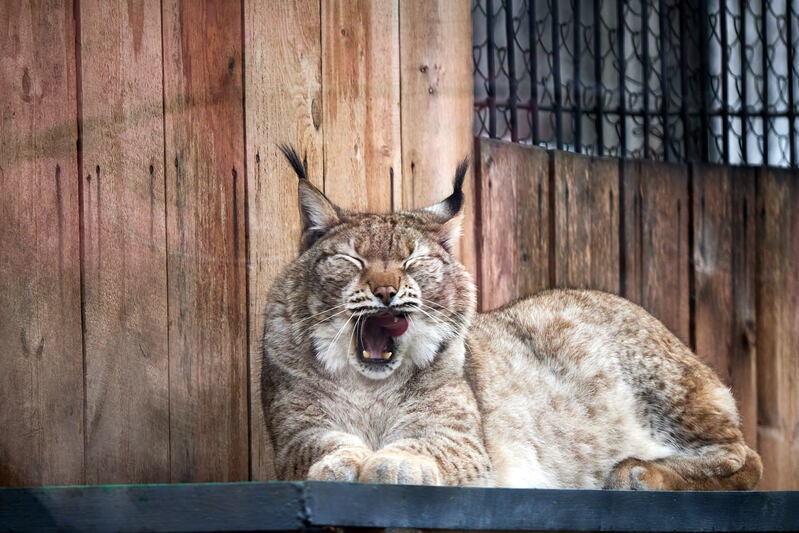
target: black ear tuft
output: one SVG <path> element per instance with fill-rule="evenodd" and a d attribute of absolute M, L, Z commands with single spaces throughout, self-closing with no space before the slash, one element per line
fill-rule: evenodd
<path fill-rule="evenodd" d="M 446 200 L 448 204 L 451 213 L 458 213 L 462 208 L 464 200 L 462 189 L 465 177 L 469 167 L 469 159 L 467 155 L 459 164 L 456 169 L 453 192 Z"/>
<path fill-rule="evenodd" d="M 307 179 L 307 159 L 301 159 L 294 147 L 288 144 L 281 143 L 277 145 L 289 162 L 297 175 L 301 179 Z"/>

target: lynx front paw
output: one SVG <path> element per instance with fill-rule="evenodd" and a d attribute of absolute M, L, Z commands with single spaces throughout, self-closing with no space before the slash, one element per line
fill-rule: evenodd
<path fill-rule="evenodd" d="M 365 453 L 359 453 L 348 450 L 342 450 L 325 456 L 310 467 L 308 474 L 308 480 L 327 481 L 336 481 L 351 482 L 358 481 L 360 471 Z"/>
<path fill-rule="evenodd" d="M 399 451 L 381 451 L 374 454 L 364 461 L 358 481 L 367 483 L 390 484 L 430 485 L 441 485 L 441 475 L 435 461 L 430 458 L 416 454 Z"/>

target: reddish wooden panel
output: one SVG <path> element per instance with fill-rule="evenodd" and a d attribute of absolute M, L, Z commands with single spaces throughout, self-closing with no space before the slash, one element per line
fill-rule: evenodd
<path fill-rule="evenodd" d="M 732 388 L 741 414 L 744 433 L 749 443 L 754 447 L 757 441 L 756 352 L 755 317 L 755 171 L 745 168 L 729 168 L 713 165 L 697 165 L 692 168 L 693 195 L 693 252 L 695 307 L 695 326 L 696 352 Z"/>
<path fill-rule="evenodd" d="M 28 3 L 0 1 L 0 95 L 0 251 L 0 429 L 0 486 L 83 483 L 83 378 L 80 309 L 79 211 L 76 144 L 77 132 L 74 16 L 71 2 Z"/>
<path fill-rule="evenodd" d="M 447 0 L 408 0 L 399 3 L 399 25 L 402 129 L 402 208 L 407 209 L 424 207 L 447 197 L 452 191 L 452 181 L 457 164 L 472 153 L 473 140 L 471 128 L 473 97 L 471 24 L 470 2 L 454 2 Z M 473 174 L 466 178 L 464 190 L 466 197 L 460 258 L 470 272 L 475 275 L 474 209 L 476 199 L 473 192 Z"/>
<path fill-rule="evenodd" d="M 481 310 L 491 310 L 522 296 L 530 295 L 550 286 L 549 256 L 550 252 L 549 156 L 544 149 L 485 139 L 479 139 L 477 153 L 477 178 L 480 202 L 480 211 L 478 216 L 479 306 Z"/>
<path fill-rule="evenodd" d="M 259 0 L 246 0 L 244 21 L 246 65 L 245 88 L 246 117 L 248 264 L 248 319 L 251 389 L 251 475 L 254 480 L 274 479 L 271 446 L 263 419 L 260 393 L 263 323 L 263 312 L 270 286 L 288 262 L 296 257 L 301 230 L 297 204 L 297 178 L 277 148 L 276 143 L 293 143 L 307 160 L 310 177 L 318 187 L 322 186 L 322 132 L 320 17 L 319 1 L 272 2 L 267 10 Z"/>
<path fill-rule="evenodd" d="M 659 319 L 685 343 L 690 344 L 689 266 L 688 228 L 689 224 L 688 175 L 686 166 L 652 161 L 627 161 L 623 163 L 622 236 L 622 295 L 641 305 Z"/>
<path fill-rule="evenodd" d="M 166 160 L 173 164 L 166 165 L 167 230 L 169 295 L 169 354 L 171 481 L 188 482 L 245 480 L 249 478 L 247 383 L 245 234 L 244 219 L 244 139 L 242 69 L 242 5 L 225 0 L 198 2 L 190 0 L 170 0 L 163 2 Z"/>
<path fill-rule="evenodd" d="M 764 462 L 765 473 L 761 489 L 799 490 L 799 267 L 799 175 L 794 171 L 768 169 L 759 171 L 757 203 L 758 217 L 758 252 L 757 345 L 758 447 Z"/>
<path fill-rule="evenodd" d="M 354 0 L 343 2 L 323 0 L 321 5 L 323 67 L 324 167 L 325 171 L 324 192 L 335 203 L 343 208 L 364 211 L 386 212 L 401 208 L 402 176 L 400 134 L 399 9 L 397 1 L 388 0 Z"/>
<path fill-rule="evenodd" d="M 553 152 L 554 206 L 554 271 L 555 287 L 590 288 L 616 293 L 620 292 L 619 259 L 618 160 L 594 158 L 566 152 Z"/>
<path fill-rule="evenodd" d="M 118 3 L 101 0 L 80 1 L 80 40 L 83 140 L 83 172 L 82 183 L 86 390 L 86 482 L 91 483 L 169 482 L 169 408 L 167 338 L 167 298 L 164 205 L 164 144 L 162 99 L 161 10 L 158 1 Z"/>

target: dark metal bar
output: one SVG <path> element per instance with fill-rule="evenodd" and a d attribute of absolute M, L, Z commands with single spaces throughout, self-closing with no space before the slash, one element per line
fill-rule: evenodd
<path fill-rule="evenodd" d="M 559 45 L 559 23 L 558 2 L 555 0 L 550 0 L 549 4 L 550 6 L 552 18 L 552 36 L 553 58 L 553 90 L 555 98 L 555 106 L 556 110 L 555 114 L 556 130 L 556 146 L 560 151 L 563 147 L 562 108 L 562 90 L 561 81 Z"/>
<path fill-rule="evenodd" d="M 526 110 L 536 108 L 541 111 L 548 112 L 554 112 L 557 108 L 554 106 L 540 105 L 534 106 L 527 102 L 519 102 L 516 108 Z M 786 118 L 786 111 L 766 111 L 765 113 L 761 112 L 757 112 L 757 116 L 765 116 L 769 118 Z M 727 113 L 731 118 L 752 116 L 748 111 L 736 110 L 731 110 Z M 644 110 L 624 110 L 625 114 L 629 117 L 642 117 L 646 114 Z M 698 110 L 689 111 L 685 110 L 685 116 L 693 118 L 700 117 L 704 114 L 704 111 Z M 683 109 L 672 109 L 668 111 L 667 116 L 672 117 L 679 117 L 683 115 Z M 488 98 L 481 100 L 476 100 L 475 106 L 479 109 L 488 107 Z M 620 107 L 604 108 L 605 114 L 617 114 L 621 112 Z M 504 108 L 507 104 L 507 100 L 497 100 L 496 104 L 498 108 Z"/>
<path fill-rule="evenodd" d="M 663 0 L 659 0 L 658 4 L 659 8 L 659 26 L 660 48 L 661 76 L 661 89 L 662 95 L 661 116 L 663 132 L 664 156 L 665 161 L 669 161 L 670 139 L 669 132 L 668 115 L 669 99 L 670 93 L 667 58 L 668 42 L 668 21 L 666 15 L 666 7 Z"/>
<path fill-rule="evenodd" d="M 768 0 L 761 0 L 761 6 L 762 56 L 761 54 L 763 81 L 762 106 L 763 134 L 762 140 L 763 152 L 763 165 L 768 166 L 769 158 L 768 132 L 769 128 L 768 121 L 766 114 L 768 107 L 768 87 L 769 73 L 767 27 Z"/>
<path fill-rule="evenodd" d="M 595 102 L 595 123 L 597 143 L 597 155 L 602 156 L 604 149 L 603 120 L 603 87 L 601 37 L 601 0 L 594 0 L 593 6 L 594 48 L 594 66 L 595 84 L 594 88 Z"/>
<path fill-rule="evenodd" d="M 688 116 L 687 100 L 689 96 L 687 78 L 688 74 L 687 51 L 687 27 L 686 18 L 689 7 L 688 3 L 682 2 L 679 6 L 679 25 L 680 55 L 680 63 L 682 67 L 680 70 L 680 114 L 683 126 L 682 145 L 683 143 L 683 161 L 690 160 L 693 154 L 689 150 L 690 135 L 691 133 L 689 125 Z"/>
<path fill-rule="evenodd" d="M 748 69 L 748 64 L 746 52 L 746 15 L 748 0 L 740 0 L 739 5 L 741 21 L 740 24 L 740 41 L 741 45 L 740 52 L 741 74 L 741 110 L 744 114 L 741 120 L 741 152 L 744 165 L 749 163 L 748 153 L 747 124 L 748 126 L 747 91 L 747 81 L 746 77 Z"/>
<path fill-rule="evenodd" d="M 515 33 L 513 25 L 513 0 L 504 0 L 505 18 L 505 25 L 507 44 L 507 53 L 509 85 L 509 98 L 510 120 L 511 140 L 516 143 L 519 139 L 518 134 L 517 100 L 517 83 L 515 65 Z"/>
<path fill-rule="evenodd" d="M 701 40 L 699 48 L 699 52 L 701 57 L 700 64 L 701 117 L 701 121 L 702 141 L 701 145 L 703 161 L 709 161 L 709 121 L 708 104 L 710 87 L 709 80 L 709 46 L 710 42 L 709 25 L 709 16 L 707 2 L 704 0 L 700 0 L 700 13 L 699 22 L 701 25 Z"/>
<path fill-rule="evenodd" d="M 728 79 L 729 57 L 727 27 L 727 0 L 721 0 L 719 7 L 721 43 L 721 83 L 722 95 L 721 112 L 723 125 L 722 128 L 722 160 L 725 165 L 729 165 L 729 117 L 728 113 L 729 107 Z"/>
<path fill-rule="evenodd" d="M 496 70 L 494 56 L 495 52 L 495 48 L 493 31 L 494 27 L 493 4 L 493 0 L 486 0 L 487 46 L 488 80 L 488 96 L 489 118 L 489 134 L 491 138 L 496 138 L 496 107 L 495 103 L 496 95 Z"/>
<path fill-rule="evenodd" d="M 299 530 L 305 526 L 306 510 L 303 505 L 302 484 L 280 483 L 228 483 L 220 484 L 135 485 L 33 488 L 25 489 L 0 489 L 0 531 L 246 531 Z"/>
<path fill-rule="evenodd" d="M 528 32 L 530 39 L 530 48 L 531 88 L 531 104 L 532 108 L 531 115 L 531 126 L 532 144 L 537 145 L 540 141 L 539 135 L 538 114 L 538 74 L 537 70 L 538 48 L 538 40 L 536 10 L 536 0 L 528 0 L 529 9 Z"/>
<path fill-rule="evenodd" d="M 650 80 L 651 70 L 649 51 L 649 36 L 648 11 L 649 1 L 641 1 L 641 15 L 642 53 L 643 77 L 643 108 L 646 112 L 643 117 L 644 151 L 644 159 L 650 159 L 651 155 L 649 143 L 650 128 L 649 103 Z"/>
<path fill-rule="evenodd" d="M 582 152 L 582 118 L 581 97 L 580 74 L 580 10 L 581 0 L 572 0 L 573 9 L 574 27 L 573 46 L 574 50 L 573 65 L 574 109 L 573 113 L 574 127 L 574 148 L 577 153 Z"/>
<path fill-rule="evenodd" d="M 796 168 L 797 166 L 796 127 L 795 123 L 796 119 L 796 106 L 794 98 L 794 82 L 796 74 L 795 70 L 794 59 L 795 50 L 793 44 L 793 0 L 786 0 L 787 41 L 788 63 L 788 104 L 789 136 L 790 166 Z"/>
<path fill-rule="evenodd" d="M 618 28 L 617 37 L 618 41 L 619 79 L 619 114 L 620 126 L 619 130 L 620 138 L 620 152 L 619 156 L 623 158 L 627 156 L 626 129 L 626 66 L 626 60 L 624 52 L 625 37 L 624 6 L 626 0 L 617 0 L 617 16 Z"/>
<path fill-rule="evenodd" d="M 276 483 L 233 483 L 0 489 L 0 530 L 39 531 L 234 531 L 303 530 L 336 527 L 471 530 L 697 532 L 724 531 L 799 531 L 799 492 L 687 492 L 507 489 L 377 485 L 323 482 Z"/>

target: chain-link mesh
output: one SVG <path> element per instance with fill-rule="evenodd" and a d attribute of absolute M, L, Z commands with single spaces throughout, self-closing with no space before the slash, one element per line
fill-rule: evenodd
<path fill-rule="evenodd" d="M 797 166 L 797 142 L 799 98 L 799 0 L 726 1 L 720 0 L 569 0 L 473 0 L 475 111 L 475 135 L 497 138 L 598 155 L 678 161 L 706 161 L 733 164 Z"/>

